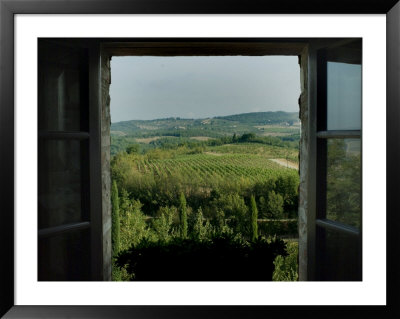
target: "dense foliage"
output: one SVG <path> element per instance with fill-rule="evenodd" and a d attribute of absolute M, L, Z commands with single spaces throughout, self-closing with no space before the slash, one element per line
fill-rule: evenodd
<path fill-rule="evenodd" d="M 117 254 L 119 252 L 120 246 L 120 223 L 119 202 L 119 198 L 118 189 L 116 181 L 113 181 L 112 186 L 111 193 L 112 215 L 112 227 L 111 231 L 112 247 L 112 251 L 113 255 Z"/>
<path fill-rule="evenodd" d="M 298 242 L 292 241 L 286 244 L 287 248 L 286 250 L 287 254 L 286 256 L 282 255 L 278 255 L 274 261 L 274 265 L 275 267 L 273 275 L 273 281 L 298 281 Z"/>

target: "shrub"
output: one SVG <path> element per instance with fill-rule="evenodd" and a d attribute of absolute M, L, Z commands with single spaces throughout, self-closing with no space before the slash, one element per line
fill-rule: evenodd
<path fill-rule="evenodd" d="M 126 148 L 126 153 L 129 154 L 135 154 L 139 153 L 140 149 L 140 145 L 138 144 L 134 144 L 129 146 Z"/>
<path fill-rule="evenodd" d="M 118 189 L 116 181 L 114 180 L 112 184 L 111 196 L 112 212 L 112 227 L 111 231 L 112 243 L 112 254 L 114 255 L 118 253 L 120 248 L 120 221 L 119 204 L 119 200 Z"/>
<path fill-rule="evenodd" d="M 275 268 L 273 275 L 273 281 L 298 281 L 298 242 L 287 242 L 287 250 L 288 256 L 280 256 L 282 255 L 277 256 L 274 262 Z"/>

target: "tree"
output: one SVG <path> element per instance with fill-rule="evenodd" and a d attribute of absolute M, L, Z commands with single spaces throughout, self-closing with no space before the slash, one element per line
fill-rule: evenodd
<path fill-rule="evenodd" d="M 195 215 L 193 229 L 192 233 L 192 237 L 197 240 L 203 240 L 207 238 L 210 232 L 211 228 L 211 226 L 209 222 L 203 218 L 203 214 L 201 206 L 197 211 Z"/>
<path fill-rule="evenodd" d="M 267 217 L 270 218 L 279 219 L 283 217 L 283 213 L 284 209 L 283 208 L 284 202 L 283 197 L 278 193 L 273 192 L 275 191 L 270 191 L 268 194 L 268 200 L 266 204 L 266 209 Z"/>
<path fill-rule="evenodd" d="M 124 250 L 129 249 L 132 245 L 136 245 L 144 239 L 150 239 L 151 232 L 145 221 L 145 217 L 141 210 L 142 205 L 139 200 L 130 199 L 127 192 L 123 188 L 122 192 L 122 196 L 120 197 L 121 203 L 120 207 L 121 209 L 121 215 L 123 218 L 121 221 L 121 237 L 120 250 Z"/>
<path fill-rule="evenodd" d="M 258 237 L 258 227 L 257 222 L 258 216 L 258 212 L 254 195 L 253 196 L 252 194 L 250 203 L 251 215 L 251 237 L 252 241 L 255 241 Z"/>
<path fill-rule="evenodd" d="M 139 153 L 140 147 L 140 145 L 138 144 L 133 144 L 131 145 L 126 148 L 126 152 L 129 154 L 135 154 Z"/>
<path fill-rule="evenodd" d="M 188 226 L 187 216 L 187 212 L 186 199 L 183 193 L 184 192 L 181 192 L 179 200 L 179 208 L 180 226 L 181 234 L 182 238 L 187 238 Z"/>
<path fill-rule="evenodd" d="M 111 231 L 112 241 L 112 251 L 115 256 L 119 251 L 120 245 L 120 221 L 119 204 L 119 200 L 118 189 L 116 181 L 114 179 L 112 186 L 111 196 L 112 212 L 112 227 Z"/>
<path fill-rule="evenodd" d="M 260 214 L 259 214 L 261 218 L 266 218 L 268 217 L 267 210 L 267 202 L 263 196 L 262 195 L 259 199 L 259 202 Z"/>
<path fill-rule="evenodd" d="M 217 208 L 216 210 L 216 214 L 215 218 L 216 226 L 219 231 L 226 225 L 225 218 L 225 214 L 222 210 Z"/>
<path fill-rule="evenodd" d="M 236 143 L 238 139 L 236 133 L 234 133 L 232 138 L 232 142 L 235 143 Z"/>
<path fill-rule="evenodd" d="M 297 174 L 289 174 L 285 176 L 279 176 L 276 181 L 276 185 L 275 192 L 281 195 L 283 199 L 283 208 L 286 213 L 291 213 L 297 211 L 298 201 L 298 192 L 299 180 Z"/>
<path fill-rule="evenodd" d="M 239 139 L 240 142 L 247 142 L 255 139 L 256 137 L 257 136 L 253 133 L 246 133 L 242 135 Z"/>
<path fill-rule="evenodd" d="M 240 232 L 244 235 L 250 234 L 249 219 L 248 208 L 243 198 L 239 194 L 235 193 L 233 194 L 220 194 L 220 197 L 215 199 L 211 202 L 211 207 L 217 212 L 220 210 L 224 212 L 225 217 L 230 220 L 229 224 L 233 227 L 236 232 Z"/>
<path fill-rule="evenodd" d="M 168 242 L 172 236 L 172 230 L 173 220 L 176 209 L 175 207 L 171 207 L 165 206 L 167 207 L 160 207 L 160 208 L 157 214 L 158 218 L 153 219 L 152 225 L 154 230 L 157 235 L 158 240 L 162 241 L 163 242 Z"/>

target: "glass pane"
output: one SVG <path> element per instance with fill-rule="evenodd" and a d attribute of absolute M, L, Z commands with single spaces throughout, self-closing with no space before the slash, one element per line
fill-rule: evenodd
<path fill-rule="evenodd" d="M 361 65 L 357 64 L 352 64 L 332 62 L 327 62 L 327 130 L 361 130 Z"/>
<path fill-rule="evenodd" d="M 89 229 L 79 231 L 73 231 L 55 236 L 41 239 L 39 239 L 38 254 L 38 281 L 67 281 L 75 280 L 79 281 L 90 280 L 90 233 Z"/>
<path fill-rule="evenodd" d="M 322 228 L 323 227 L 317 227 L 317 268 L 318 280 L 337 281 L 358 281 L 362 280 L 361 244 L 359 236 L 353 235 L 349 235 L 344 233 Z"/>
<path fill-rule="evenodd" d="M 360 139 L 329 139 L 327 143 L 327 206 L 326 218 L 360 228 L 361 214 L 361 143 Z"/>
<path fill-rule="evenodd" d="M 68 223 L 87 220 L 88 204 L 87 199 L 81 195 L 87 196 L 88 192 L 83 189 L 88 183 L 83 181 L 87 178 L 88 170 L 85 168 L 87 164 L 87 141 L 69 140 L 44 140 L 39 142 L 39 174 L 38 178 L 39 182 L 39 229 L 56 226 Z"/>
<path fill-rule="evenodd" d="M 88 126 L 87 114 L 88 108 L 88 92 L 87 88 L 88 84 L 87 63 L 86 51 L 83 49 L 69 48 L 47 43 L 39 45 L 39 68 L 38 72 L 39 78 L 39 129 L 53 131 L 78 131 L 87 130 Z"/>

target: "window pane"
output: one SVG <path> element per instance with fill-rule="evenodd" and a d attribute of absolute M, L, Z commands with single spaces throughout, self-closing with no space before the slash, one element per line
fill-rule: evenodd
<path fill-rule="evenodd" d="M 361 211 L 361 143 L 360 139 L 329 139 L 327 147 L 327 206 L 326 218 L 332 220 L 344 223 L 356 227 L 360 227 Z"/>
<path fill-rule="evenodd" d="M 87 220 L 88 204 L 85 197 L 88 192 L 84 190 L 82 185 L 87 185 L 84 181 L 87 177 L 88 171 L 83 169 L 87 164 L 87 141 L 69 140 L 45 140 L 39 142 L 39 221 L 38 219 L 39 229 L 56 226 L 68 223 Z"/>
<path fill-rule="evenodd" d="M 90 233 L 89 229 L 79 231 L 73 231 L 55 236 L 41 239 L 39 239 L 38 254 L 38 262 L 39 276 L 38 280 L 43 281 L 86 280 L 90 280 Z"/>
<path fill-rule="evenodd" d="M 362 280 L 361 253 L 361 246 L 360 237 L 355 235 L 349 235 L 344 233 L 322 228 L 322 227 L 317 226 L 317 243 L 318 247 L 317 252 L 317 268 L 318 280 L 337 281 L 357 281 Z"/>
<path fill-rule="evenodd" d="M 86 51 L 81 49 L 56 46 L 47 43 L 39 45 L 39 68 L 38 73 L 39 84 L 39 129 L 53 131 L 76 131 L 87 130 L 88 126 L 87 120 L 88 100 L 88 92 L 87 88 L 88 84 L 87 63 Z"/>
<path fill-rule="evenodd" d="M 357 64 L 351 64 L 332 62 L 327 62 L 327 130 L 361 130 L 361 65 Z"/>

